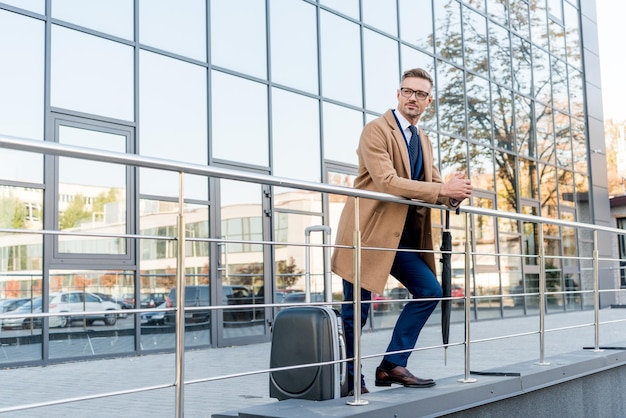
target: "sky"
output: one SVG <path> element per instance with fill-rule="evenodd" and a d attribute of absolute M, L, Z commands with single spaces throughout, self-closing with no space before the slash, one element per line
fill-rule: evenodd
<path fill-rule="evenodd" d="M 624 76 L 624 64 L 626 64 L 623 41 L 626 37 L 626 25 L 623 20 L 626 15 L 626 2 L 622 0 L 596 0 L 599 45 L 604 116 L 605 120 L 611 118 L 617 121 L 621 120 L 626 121 L 626 84 Z"/>

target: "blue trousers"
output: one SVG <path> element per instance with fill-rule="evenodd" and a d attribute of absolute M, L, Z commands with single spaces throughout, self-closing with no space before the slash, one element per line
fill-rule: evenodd
<path fill-rule="evenodd" d="M 414 299 L 429 298 L 442 298 L 442 288 L 435 275 L 421 258 L 420 253 L 397 251 L 392 267 L 391 275 L 404 285 Z M 434 299 L 433 301 L 413 301 L 406 304 L 400 314 L 394 328 L 391 340 L 387 348 L 387 352 L 405 350 L 414 348 L 421 330 L 436 307 L 439 301 Z M 343 304 L 342 309 L 342 316 L 346 341 L 346 351 L 347 357 L 354 357 L 354 309 L 352 304 Z M 411 352 L 384 355 L 384 360 L 399 366 L 406 367 Z M 354 284 L 343 280 L 343 292 L 345 301 L 353 301 Z M 370 303 L 362 304 L 361 327 L 365 326 L 370 307 Z M 354 362 L 349 362 L 347 367 L 349 384 L 352 390 L 354 378 Z M 361 289 L 361 301 L 371 300 L 371 292 Z M 361 375 L 361 384 L 364 385 L 364 379 Z M 400 248 L 404 248 L 401 242 Z"/>

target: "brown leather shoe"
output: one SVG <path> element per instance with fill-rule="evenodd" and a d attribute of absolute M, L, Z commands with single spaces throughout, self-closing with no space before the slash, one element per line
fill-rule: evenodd
<path fill-rule="evenodd" d="M 362 385 L 364 386 L 361 386 L 361 394 L 365 394 L 370 393 L 366 386 Z M 354 396 L 354 390 L 350 390 L 347 396 Z"/>
<path fill-rule="evenodd" d="M 377 367 L 375 378 L 375 386 L 391 386 L 391 384 L 399 384 L 406 387 L 419 388 L 426 388 L 435 386 L 435 381 L 431 379 L 421 379 L 415 376 L 404 367 L 400 366 L 396 366 L 395 368 L 389 371 Z"/>

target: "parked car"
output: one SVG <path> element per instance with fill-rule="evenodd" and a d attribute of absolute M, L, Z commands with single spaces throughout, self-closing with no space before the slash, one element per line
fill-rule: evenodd
<path fill-rule="evenodd" d="M 31 300 L 27 298 L 27 302 L 22 304 L 16 309 L 4 314 L 17 315 L 22 314 L 26 316 L 21 317 L 1 318 L 0 320 L 2 328 L 12 328 L 25 329 L 33 327 L 34 328 L 40 328 L 42 324 L 42 317 L 34 318 L 27 315 L 34 313 L 42 313 L 42 296 Z M 49 327 L 63 327 L 66 322 L 62 317 L 49 317 Z"/>
<path fill-rule="evenodd" d="M 166 301 L 167 294 L 163 293 L 147 293 L 145 294 L 141 294 L 140 307 L 143 308 L 154 308 L 160 305 Z"/>
<path fill-rule="evenodd" d="M 209 292 L 209 285 L 200 285 L 196 286 L 185 286 L 185 307 L 210 306 Z M 185 318 L 187 323 L 195 323 L 208 322 L 210 318 L 210 310 L 195 310 L 191 311 L 185 312 Z M 172 288 L 166 299 L 166 307 L 171 308 L 175 308 L 177 305 L 176 294 L 176 288 Z M 164 323 L 169 324 L 174 324 L 176 321 L 176 312 L 166 312 L 164 319 Z"/>
<path fill-rule="evenodd" d="M 113 302 L 103 300 L 98 296 L 92 293 L 79 291 L 72 291 L 70 292 L 59 292 L 51 293 L 49 307 L 50 312 L 85 312 L 85 316 L 73 316 L 61 317 L 61 327 L 68 326 L 70 322 L 85 320 L 87 325 L 91 325 L 96 321 L 101 320 L 106 325 L 115 325 L 119 314 L 120 308 L 118 304 Z M 109 313 L 100 314 L 91 313 L 99 311 L 112 311 Z"/>
<path fill-rule="evenodd" d="M 23 304 L 31 300 L 29 299 L 31 298 L 16 298 L 14 299 L 8 299 L 0 300 L 0 314 L 13 311 Z"/>
<path fill-rule="evenodd" d="M 246 287 L 241 285 L 222 285 L 222 305 L 240 305 L 263 304 L 264 300 L 263 295 L 256 295 Z M 223 309 L 223 318 L 224 322 L 247 322 L 265 319 L 264 308 L 242 308 L 238 309 Z M 191 307 L 210 306 L 209 291 L 209 285 L 201 285 L 197 286 L 185 286 L 185 308 Z M 210 318 L 210 310 L 195 310 L 184 313 L 187 323 L 192 322 L 196 323 L 201 322 L 208 322 Z M 172 288 L 166 299 L 166 307 L 176 307 L 176 288 Z M 165 316 L 165 323 L 175 323 L 175 312 L 167 312 Z"/>
<path fill-rule="evenodd" d="M 155 310 L 156 311 L 144 312 L 141 315 L 141 324 L 154 325 L 165 325 L 165 317 L 167 312 L 163 311 Z M 158 309 L 167 308 L 167 302 L 163 302 L 155 308 Z"/>
<path fill-rule="evenodd" d="M 288 304 L 295 303 L 305 303 L 305 292 L 292 292 L 285 295 L 284 299 L 284 303 Z M 311 292 L 310 302 L 324 302 L 324 292 Z"/>
<path fill-rule="evenodd" d="M 119 305 L 121 309 L 134 309 L 135 305 L 135 299 L 134 294 L 125 294 L 120 297 L 118 297 L 114 298 L 114 302 L 118 304 Z"/>
<path fill-rule="evenodd" d="M 92 292 L 97 296 L 98 296 L 104 301 L 115 303 L 119 305 L 118 301 L 113 297 L 110 295 L 102 293 L 96 292 Z M 117 315 L 120 318 L 126 318 L 128 314 L 122 313 L 121 313 Z M 120 308 L 124 309 L 126 308 L 123 308 L 120 304 Z"/>

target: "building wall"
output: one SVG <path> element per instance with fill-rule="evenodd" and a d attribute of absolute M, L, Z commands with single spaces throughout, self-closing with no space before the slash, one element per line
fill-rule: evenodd
<path fill-rule="evenodd" d="M 288 0 L 220 0 L 177 3 L 157 2 L 77 3 L 43 0 L 39 2 L 0 1 L 0 134 L 198 164 L 205 164 L 308 181 L 348 185 L 357 168 L 356 148 L 362 126 L 395 105 L 401 72 L 414 66 L 427 69 L 435 80 L 433 104 L 420 122 L 432 140 L 442 176 L 467 170 L 477 188 L 471 206 L 610 225 L 602 125 L 601 86 L 594 1 L 554 0 L 390 0 L 386 1 Z M 164 171 L 126 169 L 121 166 L 0 149 L 1 228 L 147 234 L 151 237 L 136 241 L 119 238 L 83 239 L 17 233 L 1 237 L 0 297 L 43 296 L 55 290 L 79 288 L 119 296 L 168 291 L 174 283 L 175 245 L 164 238 L 175 234 L 178 175 Z M 288 243 L 302 238 L 304 226 L 323 223 L 335 227 L 342 202 L 341 198 L 187 175 L 185 192 L 188 233 L 194 237 L 286 241 L 272 252 L 257 244 L 227 243 L 222 247 L 205 242 L 190 243 L 189 276 L 194 284 L 224 283 L 245 285 L 271 302 L 275 293 L 303 289 L 303 247 Z M 472 219 L 477 251 L 488 254 L 511 253 L 530 257 L 481 256 L 474 262 L 471 293 L 490 297 L 486 310 L 478 309 L 477 318 L 534 313 L 537 304 L 513 294 L 537 291 L 538 266 L 531 261 L 538 250 L 538 225 L 479 216 Z M 545 230 L 553 290 L 564 289 L 569 278 L 582 290 L 593 286 L 583 262 L 560 262 L 560 255 L 590 255 L 590 235 L 576 234 L 551 226 Z M 590 303 L 582 297 L 574 304 L 557 296 L 553 310 L 582 309 Z M 211 345 L 238 337 L 218 324 Z M 464 232 L 461 218 L 453 218 L 454 241 L 460 248 Z M 323 265 L 319 250 L 312 255 L 317 290 Z M 253 330 L 246 341 L 269 338 L 267 323 Z M 441 213 L 434 211 L 435 236 L 440 236 Z M 601 254 L 610 254 L 609 240 L 601 240 Z M 340 278 L 334 277 L 333 293 L 340 294 Z M 212 302 L 223 300 L 214 285 Z M 136 322 L 128 327 L 140 335 Z M 398 286 L 390 277 L 388 289 Z M 465 266 L 458 257 L 452 265 Z"/>

